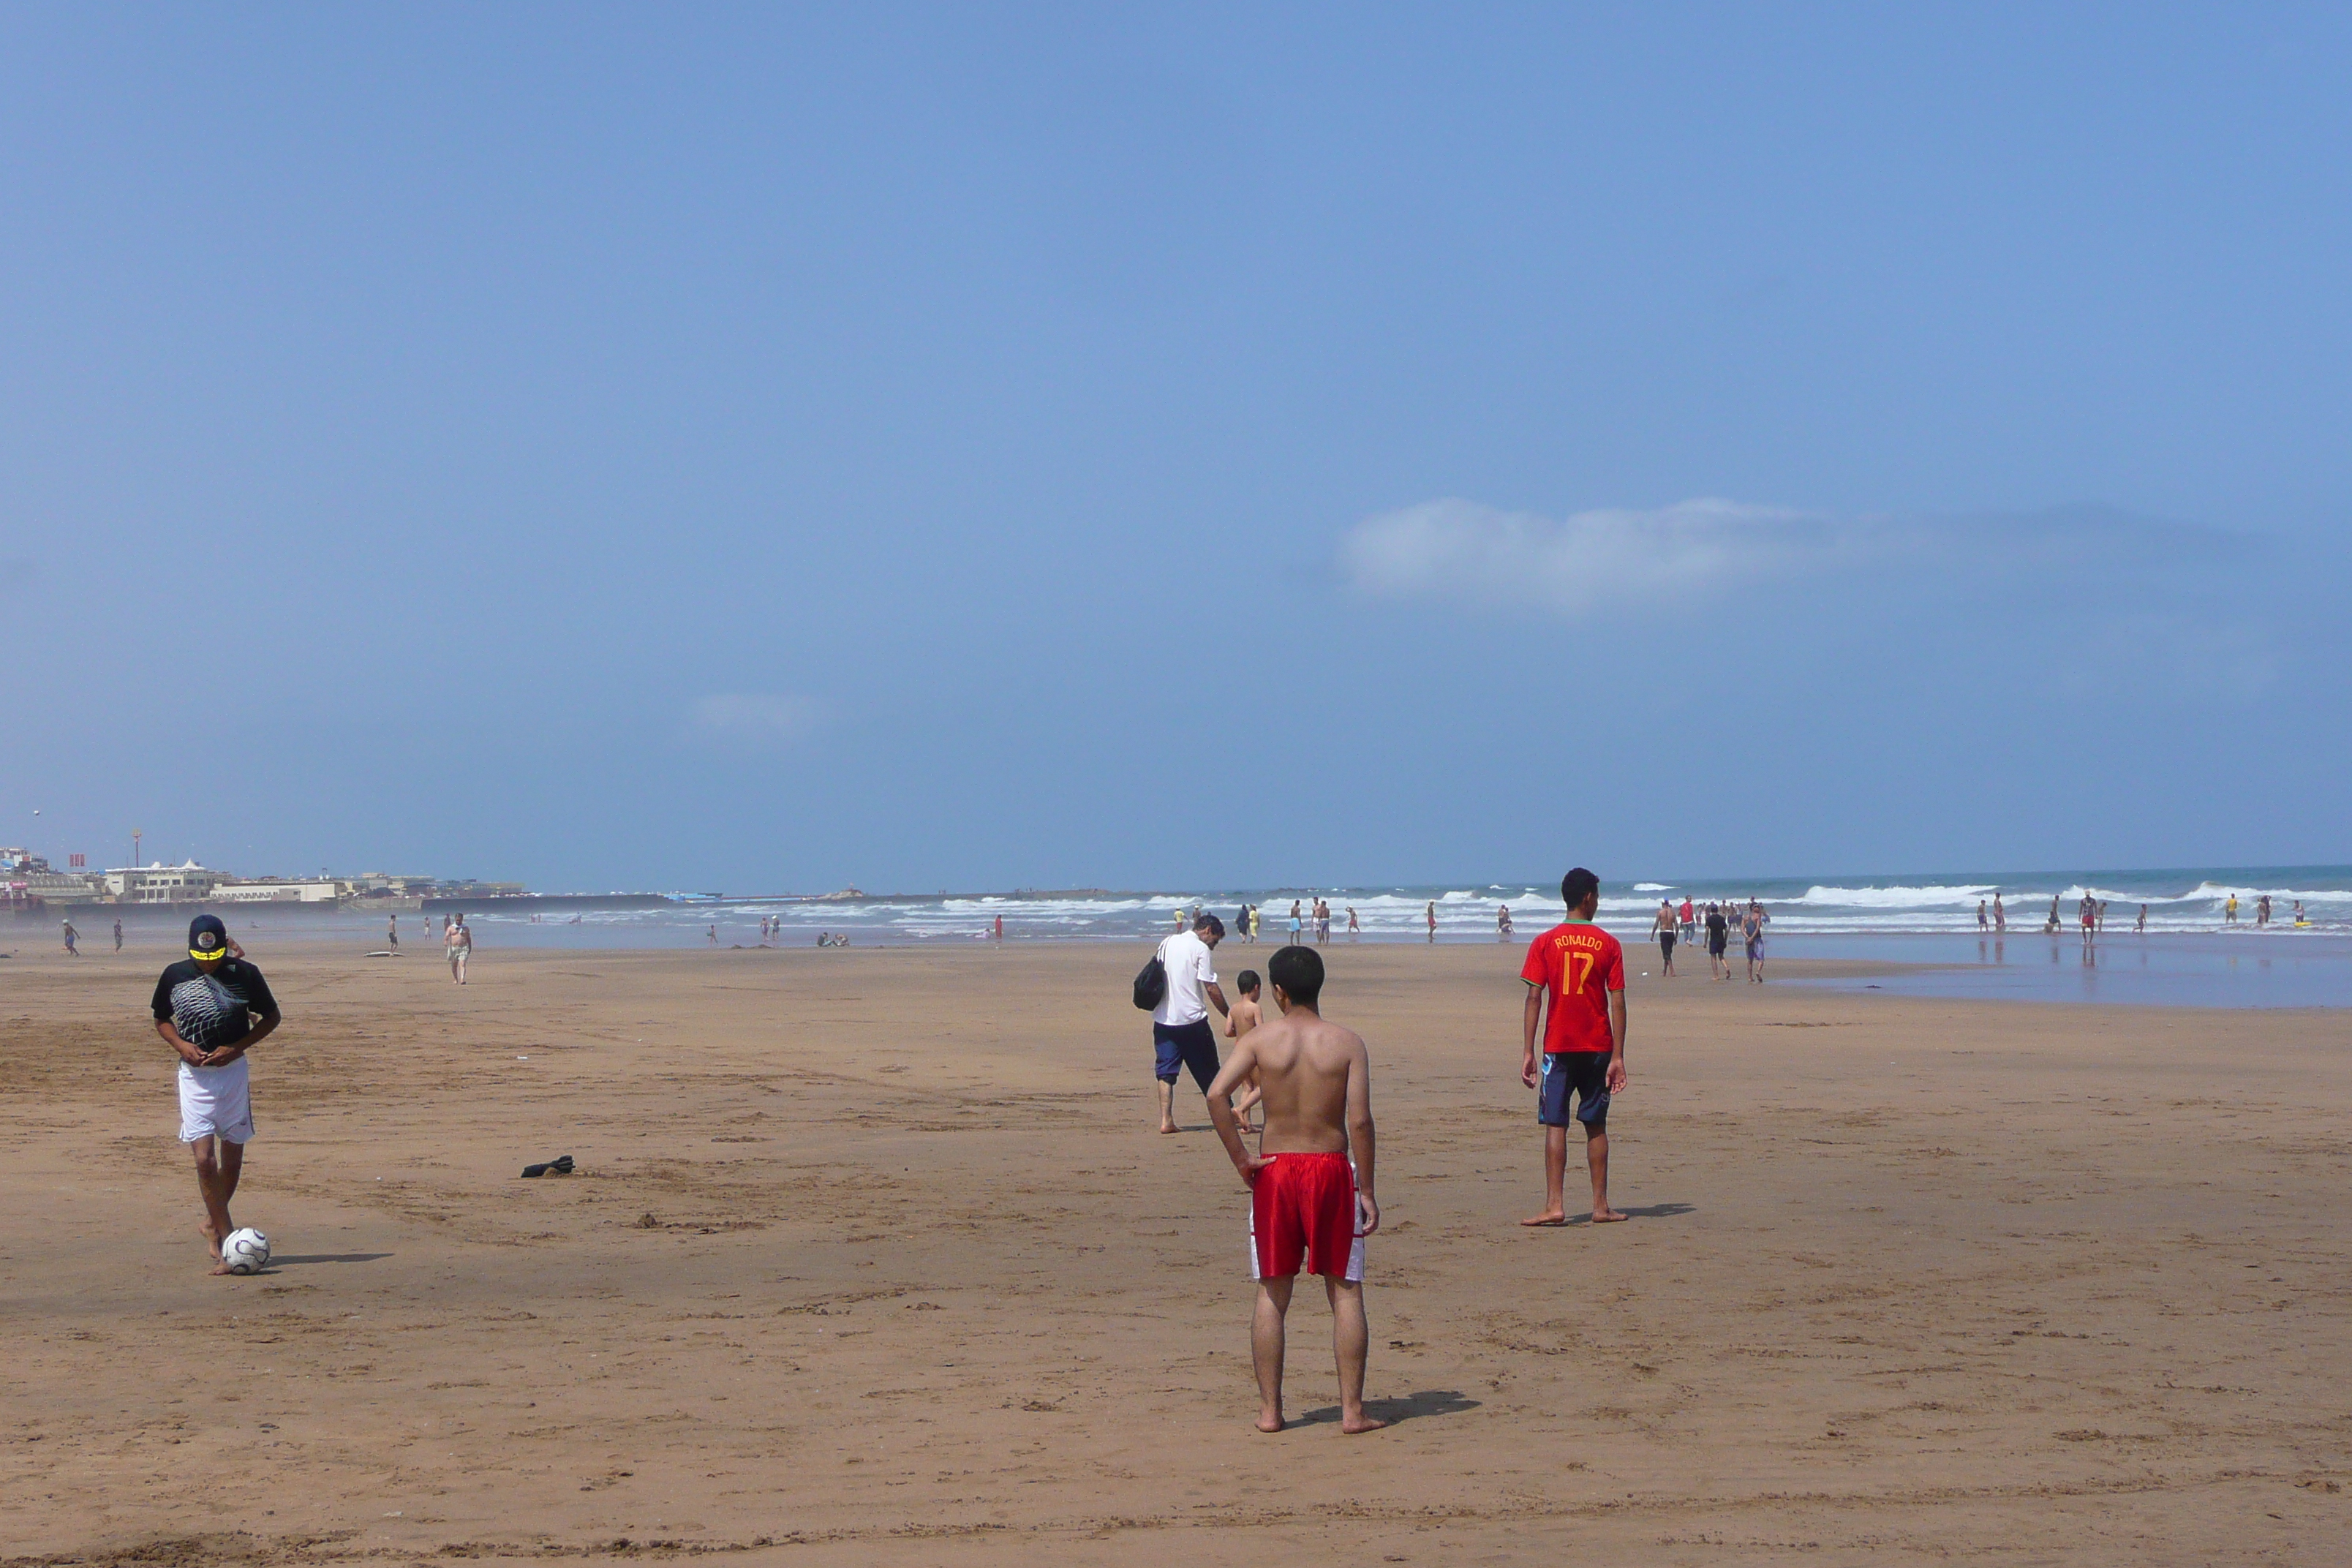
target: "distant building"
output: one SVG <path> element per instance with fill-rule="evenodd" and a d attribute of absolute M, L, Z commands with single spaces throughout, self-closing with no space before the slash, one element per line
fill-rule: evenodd
<path fill-rule="evenodd" d="M 201 902 L 212 897 L 220 879 L 219 875 L 190 860 L 178 867 L 166 867 L 157 863 L 146 868 L 128 868 L 107 870 L 103 878 L 103 892 L 118 902 L 138 904 L 170 904 Z"/>
<path fill-rule="evenodd" d="M 246 881 L 223 879 L 216 882 L 210 894 L 211 901 L 222 903 L 293 902 L 305 903 L 335 902 L 339 895 L 339 883 L 331 879 L 276 880 Z"/>

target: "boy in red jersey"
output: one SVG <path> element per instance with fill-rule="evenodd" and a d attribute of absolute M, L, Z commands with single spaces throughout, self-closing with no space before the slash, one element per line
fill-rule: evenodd
<path fill-rule="evenodd" d="M 1599 894 L 1598 877 L 1580 866 L 1568 873 L 1561 885 L 1569 920 L 1533 940 L 1521 974 L 1528 986 L 1523 1018 L 1523 1083 L 1538 1090 L 1538 1121 L 1546 1129 L 1547 1207 L 1521 1223 L 1533 1227 L 1566 1225 L 1564 1196 L 1567 1134 L 1571 1117 L 1583 1126 L 1592 1194 L 1592 1223 L 1621 1222 L 1629 1216 L 1608 1205 L 1606 1118 L 1611 1096 L 1626 1089 L 1625 1048 L 1627 1027 L 1622 952 L 1618 941 L 1593 922 Z M 1537 1042 L 1547 994 L 1551 998 L 1539 1069 Z"/>
<path fill-rule="evenodd" d="M 1340 1431 L 1356 1436 L 1385 1426 L 1362 1408 L 1369 1332 L 1362 1291 L 1365 1238 L 1379 1228 L 1368 1052 L 1361 1037 L 1319 1016 L 1324 964 L 1313 948 L 1293 943 L 1272 956 L 1266 976 L 1281 1016 L 1244 1034 L 1207 1092 L 1209 1115 L 1236 1170 L 1251 1192 L 1251 1274 L 1259 1285 L 1250 1334 L 1261 1401 L 1257 1429 L 1271 1434 L 1284 1429 L 1282 1391 L 1286 1345 L 1285 1321 L 1299 1269 L 1322 1276 L 1333 1313 L 1334 1346 L 1341 1400 Z M 1265 1123 L 1260 1153 L 1252 1156 L 1244 1145 L 1229 1099 L 1253 1075 L 1263 1092 Z"/>

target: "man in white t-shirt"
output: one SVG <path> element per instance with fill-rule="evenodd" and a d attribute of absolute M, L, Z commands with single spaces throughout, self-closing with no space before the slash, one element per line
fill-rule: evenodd
<path fill-rule="evenodd" d="M 1174 1088 L 1181 1070 L 1189 1070 L 1204 1095 L 1220 1069 L 1208 1009 L 1212 1004 L 1222 1017 L 1230 1012 L 1213 968 L 1213 951 L 1225 932 L 1219 918 L 1203 912 L 1191 927 L 1162 941 L 1158 955 L 1166 972 L 1166 990 L 1152 1016 L 1161 1133 L 1180 1131 L 1172 1114 Z"/>

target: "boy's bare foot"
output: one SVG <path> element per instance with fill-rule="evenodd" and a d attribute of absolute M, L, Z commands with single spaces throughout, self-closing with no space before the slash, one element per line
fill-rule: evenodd
<path fill-rule="evenodd" d="M 1340 1429 L 1344 1435 L 1359 1435 L 1381 1429 L 1389 1425 L 1385 1421 L 1367 1416 L 1360 1411 L 1353 1418 L 1343 1417 Z"/>
<path fill-rule="evenodd" d="M 1615 1223 L 1626 1221 L 1630 1215 L 1604 1205 L 1595 1209 L 1591 1215 L 1591 1221 L 1595 1224 Z"/>
<path fill-rule="evenodd" d="M 210 1254 L 216 1262 L 222 1258 L 222 1235 L 215 1230 L 208 1219 L 197 1226 L 200 1235 L 205 1238 Z"/>
<path fill-rule="evenodd" d="M 213 1276 L 228 1276 L 234 1272 L 225 1260 L 218 1262 L 209 1273 Z"/>
<path fill-rule="evenodd" d="M 1533 1227 L 1547 1226 L 1559 1226 L 1566 1224 L 1567 1216 L 1563 1209 L 1554 1208 L 1518 1222 L 1524 1226 Z"/>
<path fill-rule="evenodd" d="M 1279 1414 L 1269 1414 L 1262 1412 L 1255 1423 L 1256 1429 L 1265 1434 L 1276 1434 L 1285 1430 L 1285 1421 Z"/>
<path fill-rule="evenodd" d="M 1160 1134 L 1171 1134 L 1179 1132 L 1181 1129 L 1175 1124 L 1171 1122 L 1163 1122 L 1158 1130 Z"/>

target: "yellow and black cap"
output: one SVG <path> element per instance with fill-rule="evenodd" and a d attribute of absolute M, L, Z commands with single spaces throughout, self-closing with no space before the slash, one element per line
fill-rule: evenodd
<path fill-rule="evenodd" d="M 195 917 L 189 929 L 188 948 L 191 957 L 200 960 L 210 960 L 226 957 L 228 951 L 228 939 L 225 925 L 217 916 L 206 914 Z"/>

